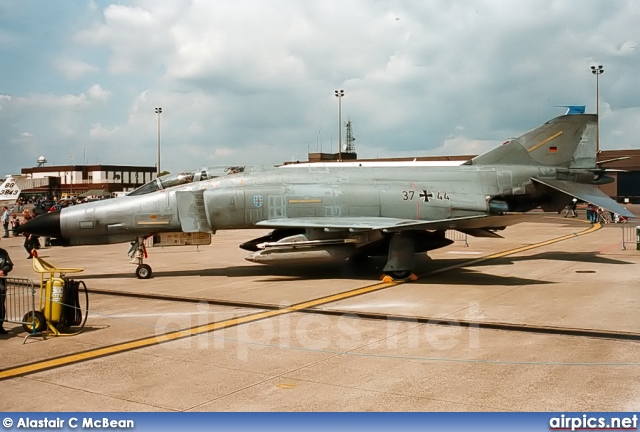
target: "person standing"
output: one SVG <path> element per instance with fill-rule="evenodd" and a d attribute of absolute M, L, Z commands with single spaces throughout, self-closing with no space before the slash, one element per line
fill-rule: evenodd
<path fill-rule="evenodd" d="M 48 210 L 48 213 L 51 213 L 60 210 L 60 208 L 58 204 L 56 202 L 55 204 L 51 206 Z M 50 237 L 44 237 L 44 247 L 47 248 L 51 246 Z"/>
<path fill-rule="evenodd" d="M 577 217 L 576 209 L 577 207 L 577 199 L 574 198 L 570 204 L 565 208 L 565 213 L 564 218 L 571 217 Z"/>
<path fill-rule="evenodd" d="M 25 249 L 29 254 L 27 259 L 33 259 L 33 250 L 39 248 L 39 237 L 29 233 L 23 233 L 25 240 L 23 245 Z M 24 223 L 26 223 L 34 217 L 28 209 L 23 212 Z"/>
<path fill-rule="evenodd" d="M 4 230 L 4 234 L 3 238 L 9 238 L 9 217 L 10 219 L 9 211 L 7 206 L 4 206 L 2 216 L 0 217 L 0 221 L 3 226 Z"/>
<path fill-rule="evenodd" d="M 573 198 L 572 202 L 570 205 L 571 217 L 577 217 L 577 199 L 575 198 Z"/>
<path fill-rule="evenodd" d="M 596 216 L 595 212 L 595 208 L 593 204 L 589 203 L 587 205 L 586 212 L 587 218 L 590 223 L 595 223 Z"/>
<path fill-rule="evenodd" d="M 0 248 L 0 334 L 7 334 L 7 331 L 3 327 L 4 321 L 6 317 L 6 280 L 5 278 L 8 274 L 13 268 L 13 264 L 6 250 Z"/>
<path fill-rule="evenodd" d="M 20 220 L 18 219 L 16 214 L 13 214 L 12 217 L 11 221 L 12 233 L 13 236 L 18 236 L 17 230 L 20 226 Z"/>

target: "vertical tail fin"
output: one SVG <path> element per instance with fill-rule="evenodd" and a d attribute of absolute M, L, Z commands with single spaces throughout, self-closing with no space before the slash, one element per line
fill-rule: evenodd
<path fill-rule="evenodd" d="M 18 181 L 20 176 L 14 176 L 8 175 L 5 180 L 0 187 L 0 202 L 3 205 L 9 205 L 14 204 L 17 200 L 19 196 L 20 192 L 20 187 Z"/>
<path fill-rule="evenodd" d="M 475 165 L 493 165 L 497 164 L 508 165 L 535 165 L 554 166 L 572 168 L 596 168 L 596 138 L 597 116 L 593 114 L 580 114 L 578 115 L 565 115 L 557 117 L 530 131 L 514 139 L 510 140 L 500 147 L 491 150 L 472 159 L 471 163 Z"/>

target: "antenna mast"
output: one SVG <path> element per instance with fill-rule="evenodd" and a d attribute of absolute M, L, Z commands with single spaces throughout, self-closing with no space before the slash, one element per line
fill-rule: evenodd
<path fill-rule="evenodd" d="M 355 146 L 354 144 L 355 138 L 353 135 L 352 121 L 349 119 L 346 123 L 346 147 L 345 152 L 348 153 L 355 153 Z"/>

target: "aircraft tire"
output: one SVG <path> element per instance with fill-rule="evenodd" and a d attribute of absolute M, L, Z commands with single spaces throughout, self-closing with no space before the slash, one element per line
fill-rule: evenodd
<path fill-rule="evenodd" d="M 136 274 L 137 278 L 142 279 L 146 279 L 150 278 L 152 274 L 152 270 L 150 266 L 146 264 L 140 264 L 136 269 Z"/>
<path fill-rule="evenodd" d="M 406 279 L 410 277 L 412 273 L 409 269 L 405 271 L 396 271 L 390 272 L 387 274 L 393 278 L 393 279 L 398 280 L 402 280 Z"/>
<path fill-rule="evenodd" d="M 39 311 L 30 311 L 23 317 L 22 322 L 30 324 L 23 324 L 22 326 L 24 330 L 28 333 L 38 333 L 44 331 L 47 327 L 46 323 L 46 319 L 43 313 Z"/>

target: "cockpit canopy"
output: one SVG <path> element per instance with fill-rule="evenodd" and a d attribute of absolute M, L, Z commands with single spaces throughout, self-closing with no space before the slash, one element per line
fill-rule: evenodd
<path fill-rule="evenodd" d="M 127 194 L 129 196 L 142 195 L 176 186 L 193 182 L 197 182 L 214 178 L 244 172 L 245 166 L 232 166 L 230 167 L 204 167 L 196 170 L 181 172 L 173 174 L 168 174 L 152 180 L 144 185 Z"/>

